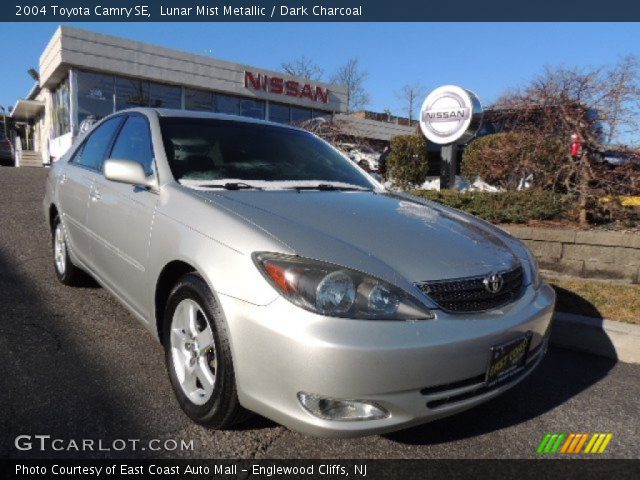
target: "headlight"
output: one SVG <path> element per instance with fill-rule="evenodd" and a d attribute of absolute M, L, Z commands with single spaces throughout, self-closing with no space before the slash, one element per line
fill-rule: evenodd
<path fill-rule="evenodd" d="M 525 247 L 524 248 L 528 258 L 528 262 L 529 280 L 534 289 L 539 289 L 542 280 L 540 275 L 538 261 L 529 248 Z"/>
<path fill-rule="evenodd" d="M 434 313 L 416 299 L 401 289 L 384 281 L 354 270 L 348 269 L 337 265 L 289 255 L 262 252 L 253 254 L 254 261 L 263 275 L 276 290 L 288 300 L 300 307 L 318 314 L 336 317 L 363 319 L 394 320 L 421 320 L 434 318 Z"/>

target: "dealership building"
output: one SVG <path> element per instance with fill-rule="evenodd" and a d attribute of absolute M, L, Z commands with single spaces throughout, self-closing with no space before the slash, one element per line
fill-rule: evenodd
<path fill-rule="evenodd" d="M 39 81 L 24 99 L 18 100 L 11 114 L 12 119 L 19 127 L 20 132 L 16 155 L 19 165 L 42 165 L 65 154 L 84 125 L 121 109 L 139 106 L 185 109 L 225 113 L 286 123 L 297 123 L 319 117 L 332 117 L 347 111 L 347 94 L 343 87 L 245 65 L 238 64 L 62 25 L 57 30 L 41 55 L 39 63 Z"/>

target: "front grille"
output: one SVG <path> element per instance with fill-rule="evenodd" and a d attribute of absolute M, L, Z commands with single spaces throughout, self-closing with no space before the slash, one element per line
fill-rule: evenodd
<path fill-rule="evenodd" d="M 447 280 L 422 282 L 415 285 L 426 294 L 441 308 L 447 311 L 468 313 L 488 310 L 502 306 L 515 301 L 521 294 L 523 282 L 523 268 L 519 266 L 511 270 L 500 272 L 503 281 L 502 288 L 496 293 L 489 292 L 483 282 L 488 275 Z"/>

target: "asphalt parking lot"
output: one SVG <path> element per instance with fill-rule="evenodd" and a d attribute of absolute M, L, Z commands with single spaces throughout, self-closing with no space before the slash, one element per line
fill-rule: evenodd
<path fill-rule="evenodd" d="M 86 457 L 135 456 L 214 458 L 514 458 L 537 457 L 535 449 L 546 432 L 612 432 L 613 438 L 603 457 L 640 458 L 640 367 L 553 347 L 536 373 L 502 397 L 458 416 L 390 435 L 344 440 L 320 440 L 292 432 L 260 416 L 234 431 L 214 432 L 193 424 L 179 410 L 165 372 L 162 349 L 138 322 L 104 290 L 92 284 L 82 288 L 62 287 L 55 278 L 50 252 L 50 236 L 43 219 L 41 202 L 46 169 L 0 167 L 0 365 L 0 457 L 47 457 L 51 456 Z M 65 439 L 160 439 L 193 440 L 193 451 L 62 452 L 19 451 L 14 445 L 15 436 L 40 434 Z"/>

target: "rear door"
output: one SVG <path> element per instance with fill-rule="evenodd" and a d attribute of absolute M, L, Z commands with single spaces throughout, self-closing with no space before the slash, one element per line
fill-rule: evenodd
<path fill-rule="evenodd" d="M 87 266 L 93 269 L 94 263 L 91 253 L 93 240 L 88 223 L 88 210 L 94 182 L 100 175 L 99 169 L 116 132 L 122 121 L 122 117 L 116 117 L 108 120 L 97 127 L 83 142 L 73 155 L 65 167 L 60 179 L 58 193 L 59 208 L 71 250 L 79 260 Z"/>
<path fill-rule="evenodd" d="M 149 299 L 147 279 L 149 243 L 155 208 L 158 198 L 157 194 L 145 188 L 111 181 L 100 175 L 94 182 L 94 192 L 98 198 L 90 203 L 89 218 L 90 229 L 96 234 L 98 241 L 95 246 L 94 255 L 100 278 L 107 284 L 143 317 L 147 318 L 149 312 L 144 300 Z M 142 164 L 149 176 L 156 175 L 150 129 L 146 116 L 139 114 L 129 114 L 112 147 L 109 158 L 135 161 Z"/>

